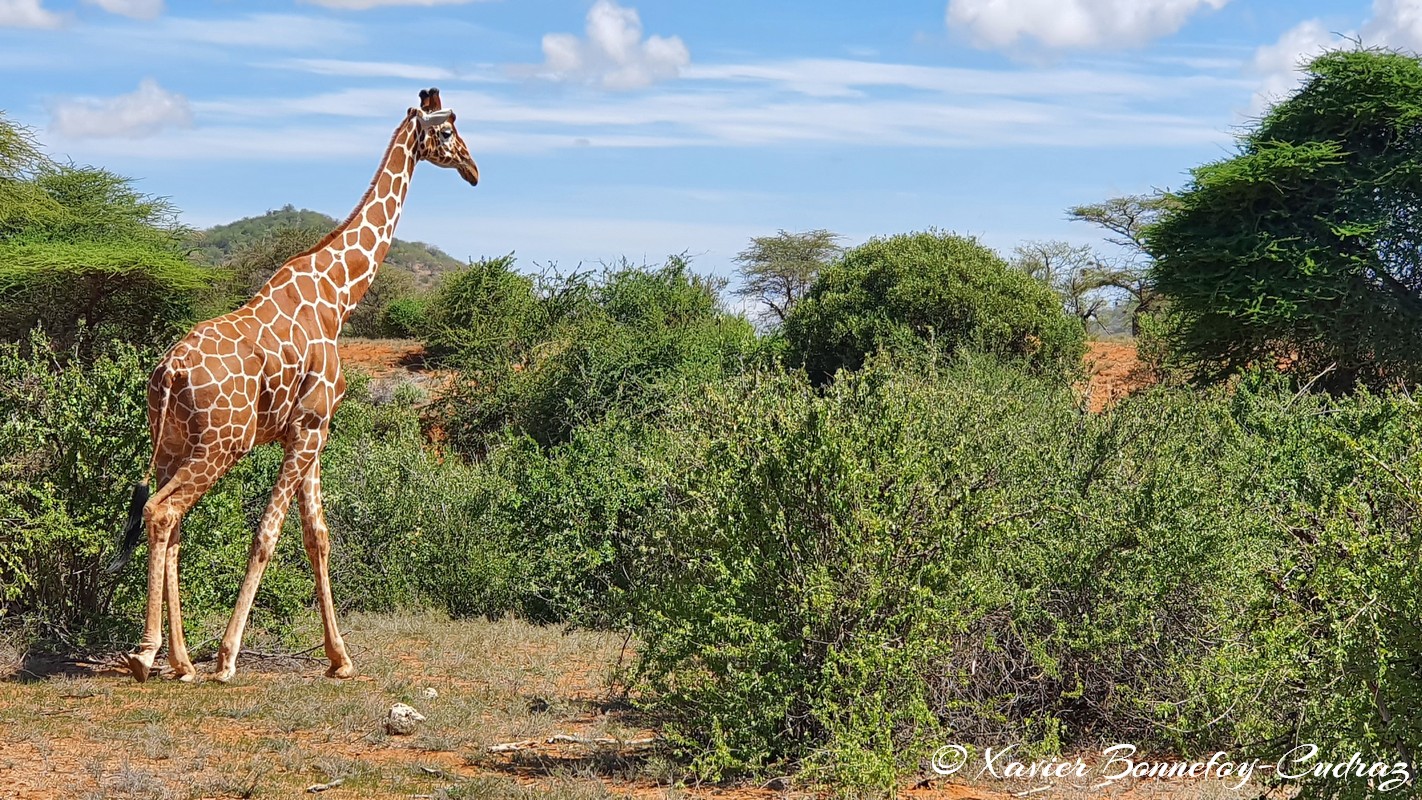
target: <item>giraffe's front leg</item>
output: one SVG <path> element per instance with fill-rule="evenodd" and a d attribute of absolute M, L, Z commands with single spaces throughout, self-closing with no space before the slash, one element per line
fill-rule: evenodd
<path fill-rule="evenodd" d="M 325 651 L 331 664 L 326 673 L 327 677 L 350 678 L 356 674 L 356 670 L 347 652 L 337 624 L 330 587 L 328 569 L 330 547 L 328 530 L 324 518 L 320 481 L 320 462 L 317 458 L 301 485 L 300 501 L 303 531 L 303 542 L 315 576 L 315 588 L 323 626 Z"/>
<path fill-rule="evenodd" d="M 236 672 L 236 659 L 254 598 L 263 573 L 274 552 L 283 521 L 303 475 L 309 468 L 314 456 L 295 443 L 289 442 L 277 481 L 250 548 L 248 565 L 232 616 L 226 629 L 218 655 L 215 679 L 222 682 L 230 681 Z"/>

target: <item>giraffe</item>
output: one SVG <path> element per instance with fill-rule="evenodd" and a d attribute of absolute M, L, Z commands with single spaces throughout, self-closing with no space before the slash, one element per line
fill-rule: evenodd
<path fill-rule="evenodd" d="M 147 384 L 148 418 L 154 451 L 144 480 L 135 488 L 121 552 L 111 568 L 116 571 L 130 558 L 146 526 L 148 545 L 148 587 L 144 633 L 136 651 L 126 656 L 131 674 L 141 683 L 148 678 L 162 641 L 161 614 L 166 599 L 169 625 L 168 659 L 174 678 L 188 683 L 197 677 L 183 638 L 178 581 L 180 522 L 188 510 L 235 462 L 257 445 L 279 440 L 285 452 L 278 478 L 251 545 L 245 577 L 218 653 L 214 679 L 225 682 L 233 678 L 243 633 L 260 579 L 271 557 L 291 500 L 299 496 L 303 543 L 312 565 L 330 677 L 349 678 L 356 673 L 336 623 L 328 575 L 329 542 L 321 500 L 320 454 L 346 387 L 336 345 L 342 324 L 366 293 L 389 247 L 417 161 L 455 169 L 470 185 L 478 185 L 478 169 L 456 128 L 454 111 L 442 108 L 438 89 L 421 90 L 419 108 L 411 107 L 393 135 L 368 190 L 348 218 L 310 250 L 288 260 L 248 302 L 228 314 L 200 323 L 164 355 Z M 148 486 L 156 478 L 157 487 L 150 497 Z"/>

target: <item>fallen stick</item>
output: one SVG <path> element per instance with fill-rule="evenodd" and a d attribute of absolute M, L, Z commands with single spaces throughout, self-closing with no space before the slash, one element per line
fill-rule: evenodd
<path fill-rule="evenodd" d="M 337 778 L 327 783 L 321 784 L 316 784 L 306 788 L 306 793 L 319 793 L 341 786 L 344 782 L 344 778 Z"/>
<path fill-rule="evenodd" d="M 511 752 L 536 746 L 539 742 L 536 740 L 524 740 L 520 741 L 496 744 L 487 747 L 486 751 L 492 753 L 498 753 Z"/>
<path fill-rule="evenodd" d="M 557 734 L 545 740 L 547 744 L 562 743 L 566 743 L 598 746 L 613 745 L 618 744 L 618 740 L 608 737 L 600 737 L 595 739 L 565 734 Z"/>
<path fill-rule="evenodd" d="M 289 659 L 317 663 L 322 663 L 326 660 L 304 654 L 311 652 L 314 648 L 306 650 L 295 653 L 272 653 L 248 650 L 243 649 L 239 651 L 239 657 L 244 657 L 270 660 Z"/>
<path fill-rule="evenodd" d="M 486 747 L 486 752 L 493 753 L 513 752 L 536 747 L 540 744 L 554 744 L 563 743 L 597 747 L 637 748 L 652 745 L 658 741 L 658 737 L 650 737 L 628 740 L 621 740 L 610 737 L 591 738 L 564 734 L 556 734 L 542 741 L 531 739 L 496 744 Z"/>

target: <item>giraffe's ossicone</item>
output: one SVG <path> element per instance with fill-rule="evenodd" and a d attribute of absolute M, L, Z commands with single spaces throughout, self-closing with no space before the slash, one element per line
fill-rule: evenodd
<path fill-rule="evenodd" d="M 191 681 L 196 677 L 183 637 L 178 582 L 180 523 L 187 511 L 240 458 L 258 444 L 281 442 L 285 455 L 277 482 L 253 540 L 246 573 L 217 657 L 215 678 L 223 682 L 233 677 L 243 632 L 262 573 L 271 556 L 290 502 L 299 496 L 304 544 L 313 568 L 330 676 L 345 678 L 356 674 L 336 623 L 328 576 L 329 541 L 321 501 L 320 453 L 327 440 L 331 418 L 346 389 L 336 344 L 343 323 L 366 293 L 390 245 L 416 163 L 422 161 L 454 169 L 473 186 L 478 183 L 478 169 L 455 126 L 455 113 L 441 107 L 438 89 L 420 91 L 420 107 L 412 107 L 395 131 L 369 188 L 350 216 L 313 248 L 287 261 L 249 301 L 231 313 L 200 323 L 165 354 L 148 383 L 148 415 L 153 451 L 149 472 L 134 494 L 128 525 L 114 569 L 121 568 L 136 547 L 146 526 L 148 542 L 148 592 L 143 639 L 127 661 L 134 678 L 146 681 L 162 642 L 161 615 L 166 599 L 169 621 L 168 659 L 176 680 Z"/>

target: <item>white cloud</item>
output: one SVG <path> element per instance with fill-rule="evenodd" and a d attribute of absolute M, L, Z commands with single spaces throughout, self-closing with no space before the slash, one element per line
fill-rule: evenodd
<path fill-rule="evenodd" d="M 844 59 L 798 59 L 774 62 L 693 66 L 683 71 L 683 77 L 693 80 L 724 80 L 765 84 L 814 97 L 856 97 L 865 95 L 865 90 L 888 87 L 967 95 L 1026 97 L 1096 96 L 1126 98 L 1162 98 L 1210 89 L 1237 90 L 1250 85 L 1238 80 L 1198 74 L 1168 75 L 1134 73 L 1128 70 L 1072 68 L 998 70 L 912 65 Z"/>
<path fill-rule="evenodd" d="M 454 70 L 439 67 L 392 62 L 361 61 L 330 59 L 313 59 L 305 58 L 291 60 L 283 63 L 282 67 L 290 67 L 321 75 L 349 77 L 394 78 L 423 81 L 444 80 L 456 77 Z"/>
<path fill-rule="evenodd" d="M 597 0 L 586 16 L 586 39 L 562 33 L 544 35 L 542 44 L 545 62 L 539 74 L 557 80 L 589 83 L 611 89 L 630 89 L 648 86 L 658 80 L 676 77 L 690 62 L 689 51 L 679 36 L 664 37 L 653 35 L 643 39 L 643 27 L 636 9 L 621 7 L 613 0 Z"/>
<path fill-rule="evenodd" d="M 164 0 L 84 0 L 90 4 L 98 6 L 107 12 L 138 19 L 152 19 L 160 16 L 164 9 Z"/>
<path fill-rule="evenodd" d="M 389 140 L 395 125 L 313 126 L 204 126 L 178 132 L 166 130 L 149 139 L 118 138 L 73 140 L 62 144 L 61 155 L 80 161 L 109 162 L 120 159 L 136 161 L 198 161 L 210 163 L 221 161 L 257 164 L 297 160 L 305 162 L 353 160 L 374 165 Z"/>
<path fill-rule="evenodd" d="M 1371 18 L 1362 26 L 1361 35 L 1363 45 L 1375 45 L 1401 48 L 1422 52 L 1422 0 L 1375 0 Z"/>
<path fill-rule="evenodd" d="M 1097 65 L 1003 70 L 871 63 L 848 59 L 804 59 L 746 64 L 705 65 L 687 69 L 676 87 L 657 92 L 592 96 L 449 88 L 444 100 L 460 113 L 461 129 L 475 152 L 547 152 L 586 146 L 602 149 L 794 146 L 807 143 L 919 147 L 934 149 L 997 148 L 1017 145 L 1082 148 L 1196 146 L 1231 142 L 1229 130 L 1201 107 L 1217 106 L 1227 114 L 1229 98 L 1248 98 L 1256 83 L 1243 77 L 1161 73 L 1110 60 Z M 331 155 L 361 151 L 365 139 L 349 141 L 350 150 L 334 147 L 352 124 L 388 133 L 414 99 L 411 89 L 375 85 L 307 95 L 214 97 L 192 105 L 206 123 L 202 129 L 144 143 L 167 158 L 193 157 L 235 159 L 293 152 Z M 335 69 L 366 69 L 357 62 L 335 62 Z M 106 148 L 128 147 L 121 141 L 110 141 Z M 279 127 L 290 132 L 274 137 L 267 135 Z"/>
<path fill-rule="evenodd" d="M 166 43 L 203 44 L 272 49 L 297 49 L 332 48 L 360 41 L 364 38 L 358 27 L 350 23 L 326 18 L 291 14 L 263 13 L 237 18 L 219 19 L 169 18 L 151 28 L 153 37 Z"/>
<path fill-rule="evenodd" d="M 205 118 L 224 117 L 236 120 L 241 119 L 290 118 L 331 116 L 338 117 L 374 119 L 389 119 L 392 125 L 403 119 L 408 108 L 419 103 L 417 93 L 414 89 L 372 88 L 352 88 L 318 94 L 293 97 L 245 97 L 234 99 L 201 101 L 195 105 Z"/>
<path fill-rule="evenodd" d="M 50 129 L 66 137 L 75 139 L 94 138 L 141 138 L 156 134 L 165 128 L 191 126 L 192 116 L 188 101 L 184 96 L 165 90 L 151 79 L 144 79 L 135 92 L 106 99 L 74 99 L 53 106 Z"/>
<path fill-rule="evenodd" d="M 330 8 L 356 10 L 365 10 L 382 6 L 417 6 L 456 5 L 472 2 L 481 2 L 486 0 L 303 0 L 306 2 Z"/>
<path fill-rule="evenodd" d="M 1178 31 L 1190 17 L 1206 8 L 1217 10 L 1230 0 L 950 0 L 947 11 L 947 22 L 950 27 L 965 30 L 982 47 L 1007 48 L 1029 38 L 1054 49 L 1101 47 L 1109 49 L 1131 48 Z"/>
<path fill-rule="evenodd" d="M 0 27 L 45 28 L 57 28 L 63 23 L 63 18 L 59 15 L 44 9 L 40 0 L 0 0 Z"/>
<path fill-rule="evenodd" d="M 1256 52 L 1252 66 L 1253 71 L 1258 77 L 1260 83 L 1249 110 L 1256 115 L 1266 111 L 1268 107 L 1291 92 L 1299 83 L 1301 76 L 1300 70 L 1311 58 L 1336 45 L 1341 40 L 1318 20 L 1308 20 L 1289 30 L 1274 44 L 1262 46 Z"/>
<path fill-rule="evenodd" d="M 1301 69 L 1310 59 L 1326 50 L 1348 45 L 1350 40 L 1361 42 L 1365 46 L 1382 46 L 1417 51 L 1422 49 L 1422 0 L 1374 0 L 1370 15 L 1357 30 L 1331 31 L 1321 20 L 1311 19 L 1298 24 L 1283 34 L 1277 42 L 1259 47 L 1256 51 L 1252 66 L 1260 87 L 1250 108 L 1252 113 L 1259 114 L 1295 89 L 1303 77 Z"/>

